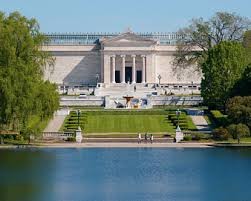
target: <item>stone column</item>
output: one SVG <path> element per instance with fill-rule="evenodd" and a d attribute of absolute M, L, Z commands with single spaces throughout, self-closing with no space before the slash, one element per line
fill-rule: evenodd
<path fill-rule="evenodd" d="M 132 59 L 133 59 L 132 70 L 132 82 L 133 84 L 136 83 L 136 55 L 131 55 Z"/>
<path fill-rule="evenodd" d="M 115 83 L 115 64 L 116 60 L 114 59 L 116 59 L 116 55 L 112 55 L 112 83 Z"/>
<path fill-rule="evenodd" d="M 111 81 L 111 59 L 110 55 L 104 55 L 104 72 L 103 70 L 104 76 L 104 83 L 109 84 Z"/>
<path fill-rule="evenodd" d="M 122 74 L 121 83 L 125 83 L 125 59 L 126 55 L 121 55 L 122 61 Z"/>
<path fill-rule="evenodd" d="M 146 56 L 145 55 L 141 55 L 142 59 L 142 64 L 143 62 L 142 69 L 142 83 L 145 83 L 146 81 Z"/>

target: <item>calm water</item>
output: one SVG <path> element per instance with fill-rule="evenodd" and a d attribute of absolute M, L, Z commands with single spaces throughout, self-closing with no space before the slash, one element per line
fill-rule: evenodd
<path fill-rule="evenodd" d="M 92 148 L 94 149 L 46 149 L 12 150 L 0 150 L 0 201 L 198 201 L 251 201 L 251 149 L 171 149 L 132 148 L 128 149 L 124 148 L 118 149 Z"/>

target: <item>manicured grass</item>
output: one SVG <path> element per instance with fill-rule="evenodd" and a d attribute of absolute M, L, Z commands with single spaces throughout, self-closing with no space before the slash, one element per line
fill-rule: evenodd
<path fill-rule="evenodd" d="M 88 115 L 87 118 L 87 122 L 85 126 L 85 132 L 88 133 L 105 133 L 118 132 L 122 133 L 145 132 L 174 132 L 174 128 L 172 124 L 168 123 L 165 115 L 111 115 L 107 114 L 109 115 Z"/>
<path fill-rule="evenodd" d="M 154 110 L 81 110 L 80 119 L 80 126 L 85 134 L 92 135 L 106 134 L 109 135 L 119 135 L 124 136 L 128 134 L 129 136 L 137 134 L 139 132 L 147 132 L 152 133 L 156 135 L 161 135 L 170 134 L 174 133 L 177 125 L 177 117 L 174 110 L 152 109 Z M 65 131 L 73 132 L 77 129 L 78 119 L 76 111 L 72 111 L 69 116 L 65 119 L 64 124 L 61 129 Z M 180 117 L 180 127 L 184 130 L 194 130 L 196 129 L 190 117 L 186 115 L 183 111 Z"/>
<path fill-rule="evenodd" d="M 190 116 L 186 116 L 187 123 L 188 127 L 188 130 L 197 130 L 197 129 L 193 122 L 191 117 Z"/>

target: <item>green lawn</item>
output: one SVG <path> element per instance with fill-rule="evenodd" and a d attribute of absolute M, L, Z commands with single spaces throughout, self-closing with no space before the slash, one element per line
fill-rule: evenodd
<path fill-rule="evenodd" d="M 167 122 L 166 117 L 165 115 L 123 115 L 120 114 L 116 115 L 88 115 L 87 118 L 87 123 L 86 121 L 84 132 L 89 133 L 105 133 L 118 132 L 122 133 L 153 132 L 174 132 L 174 130 L 173 125 Z"/>
<path fill-rule="evenodd" d="M 157 110 L 81 110 L 80 119 L 80 126 L 85 134 L 90 135 L 97 135 L 101 134 L 112 135 L 116 135 L 123 134 L 123 136 L 127 134 L 134 135 L 139 132 L 143 133 L 144 132 L 154 133 L 156 135 L 170 134 L 175 132 L 175 128 L 177 125 L 177 116 L 175 115 L 175 111 L 171 110 L 155 109 Z M 78 125 L 78 119 L 76 111 L 71 111 L 70 115 L 65 119 L 64 124 L 60 130 L 66 131 L 73 132 L 77 129 Z M 185 112 L 182 112 L 180 119 L 180 127 L 184 130 L 195 130 L 195 126 L 189 116 L 186 116 Z"/>

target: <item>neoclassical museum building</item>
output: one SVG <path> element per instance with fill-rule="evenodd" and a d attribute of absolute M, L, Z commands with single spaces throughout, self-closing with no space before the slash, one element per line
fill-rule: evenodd
<path fill-rule="evenodd" d="M 54 67 L 48 67 L 45 73 L 45 78 L 55 83 L 59 86 L 93 86 L 100 82 L 100 86 L 107 87 L 117 85 L 123 85 L 124 83 L 137 85 L 148 84 L 177 85 L 181 86 L 190 85 L 194 85 L 199 86 L 201 79 L 201 74 L 192 66 L 186 68 L 178 71 L 172 64 L 176 48 L 176 41 L 180 36 L 176 34 L 160 33 L 134 33 L 129 30 L 123 33 L 112 34 L 106 33 L 98 34 L 46 34 L 50 39 L 48 43 L 43 46 L 43 50 L 51 53 L 55 59 L 55 63 Z"/>

